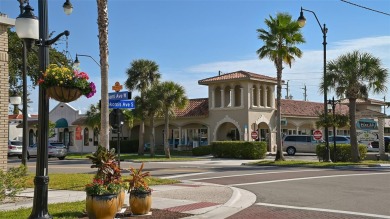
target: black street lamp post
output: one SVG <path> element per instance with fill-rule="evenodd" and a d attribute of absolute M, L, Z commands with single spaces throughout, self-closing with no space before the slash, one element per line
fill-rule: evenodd
<path fill-rule="evenodd" d="M 333 100 L 328 100 L 328 104 L 330 104 L 332 109 L 333 117 L 333 122 L 332 120 L 333 128 L 333 144 L 334 148 L 333 157 L 333 161 L 336 162 L 336 154 L 337 156 L 336 149 L 336 134 L 335 117 L 335 108 L 336 104 L 340 102 L 340 100 L 335 100 L 333 96 L 332 99 Z"/>
<path fill-rule="evenodd" d="M 78 61 L 78 56 L 82 56 L 91 58 L 100 68 L 101 66 L 92 56 L 88 55 L 76 54 L 76 56 L 75 60 L 73 64 L 73 67 L 77 67 L 75 68 L 79 67 L 80 63 L 79 59 Z"/>
<path fill-rule="evenodd" d="M 49 99 L 46 94 L 46 90 L 39 86 L 38 121 L 38 142 L 36 168 L 36 175 L 34 179 L 34 196 L 32 212 L 28 218 L 52 218 L 48 211 L 48 185 L 49 181 L 48 172 L 48 152 L 47 148 L 48 136 L 49 106 Z M 38 13 L 39 17 L 38 22 L 32 12 L 33 10 L 27 0 L 27 4 L 24 8 L 24 13 L 17 18 L 15 23 L 17 35 L 22 39 L 37 40 L 37 44 L 39 47 L 39 66 L 40 72 L 45 72 L 49 62 L 49 46 L 56 42 L 63 35 L 69 36 L 69 31 L 64 31 L 52 39 L 48 39 L 48 0 L 38 0 Z M 70 14 L 73 8 L 68 0 L 63 4 L 66 14 Z M 26 13 L 29 16 L 25 16 Z"/>
<path fill-rule="evenodd" d="M 312 13 L 315 17 L 323 34 L 323 68 L 324 88 L 324 113 L 325 119 L 328 119 L 327 95 L 328 85 L 327 87 L 326 76 L 326 47 L 327 43 L 326 40 L 328 28 L 326 28 L 326 24 L 324 22 L 323 27 L 322 27 L 314 11 L 308 10 L 301 7 L 301 10 L 300 15 L 298 19 L 299 26 L 302 27 L 305 25 L 306 21 L 305 17 L 303 15 L 303 11 L 307 11 Z M 324 134 L 326 146 L 326 151 L 324 159 L 324 162 L 331 162 L 330 156 L 329 139 L 328 127 L 325 127 L 325 136 Z"/>

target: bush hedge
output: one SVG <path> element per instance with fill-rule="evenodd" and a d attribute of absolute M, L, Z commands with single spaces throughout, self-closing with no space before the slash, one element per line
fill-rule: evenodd
<path fill-rule="evenodd" d="M 347 162 L 352 161 L 351 145 L 349 144 L 336 144 L 336 161 L 341 162 Z M 325 144 L 319 144 L 316 149 L 316 153 L 319 160 L 322 160 L 325 154 Z M 367 152 L 367 148 L 364 144 L 359 144 L 358 147 L 360 155 L 361 160 L 364 160 L 366 156 Z M 333 161 L 334 157 L 334 149 L 333 144 L 329 144 L 330 152 L 330 157 Z"/>
<path fill-rule="evenodd" d="M 16 194 L 20 193 L 26 187 L 27 169 L 24 165 L 20 165 L 19 167 L 14 167 L 10 168 L 5 174 L 1 169 L 0 172 L 0 201 L 5 199 L 6 197 L 15 198 Z"/>
<path fill-rule="evenodd" d="M 266 142 L 257 142 L 235 141 L 213 141 L 211 147 L 211 153 L 214 157 L 219 158 L 229 158 L 252 159 L 260 159 L 265 158 L 267 150 L 267 146 Z"/>
<path fill-rule="evenodd" d="M 192 149 L 192 155 L 195 156 L 201 156 L 210 155 L 211 153 L 211 147 L 210 145 L 200 146 Z"/>

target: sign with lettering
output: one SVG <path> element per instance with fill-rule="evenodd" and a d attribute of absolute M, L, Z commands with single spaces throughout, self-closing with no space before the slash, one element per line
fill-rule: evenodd
<path fill-rule="evenodd" d="M 377 130 L 378 128 L 377 122 L 372 119 L 361 119 L 357 121 L 356 126 L 358 129 L 365 130 Z"/>
<path fill-rule="evenodd" d="M 129 92 L 127 91 L 123 91 L 121 92 L 116 92 L 108 93 L 110 101 L 111 100 L 128 100 L 129 98 Z"/>
<path fill-rule="evenodd" d="M 111 100 L 110 98 L 109 103 L 109 108 L 116 109 L 135 109 L 135 101 L 133 100 Z"/>

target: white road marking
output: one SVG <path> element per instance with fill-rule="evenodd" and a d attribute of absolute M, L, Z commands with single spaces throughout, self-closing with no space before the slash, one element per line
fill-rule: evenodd
<path fill-rule="evenodd" d="M 280 182 L 296 181 L 301 180 L 313 179 L 328 178 L 340 177 L 353 176 L 358 176 L 373 175 L 386 174 L 390 174 L 390 172 L 387 172 L 383 173 L 371 173 L 353 174 L 338 175 L 324 176 L 306 177 L 301 178 L 285 179 L 280 180 L 276 180 L 257 182 L 247 183 L 233 184 L 227 185 L 230 186 L 238 186 L 249 185 L 264 184 Z"/>
<path fill-rule="evenodd" d="M 346 211 L 337 210 L 327 209 L 317 208 L 303 207 L 291 206 L 285 205 L 281 205 L 265 203 L 256 203 L 255 205 L 267 206 L 272 207 L 276 207 L 285 208 L 302 210 L 317 211 L 326 212 L 337 213 L 353 215 L 365 216 L 372 217 L 382 218 L 386 219 L 390 219 L 390 216 L 384 215 L 372 214 L 356 212 Z"/>
<path fill-rule="evenodd" d="M 183 177 L 192 176 L 205 174 L 212 173 L 216 173 L 214 172 L 200 172 L 202 173 L 198 173 L 182 174 L 172 176 L 162 177 L 160 178 L 169 179 Z"/>
<path fill-rule="evenodd" d="M 300 172 L 313 171 L 325 171 L 325 169 L 321 169 L 315 170 L 316 169 L 312 169 L 310 170 L 300 170 L 288 171 L 270 172 L 252 173 L 244 174 L 240 174 L 234 175 L 222 176 L 210 177 L 204 178 L 190 179 L 188 180 L 195 181 L 201 180 L 216 179 L 222 178 L 237 177 L 243 176 L 260 175 L 269 174 L 286 173 Z"/>

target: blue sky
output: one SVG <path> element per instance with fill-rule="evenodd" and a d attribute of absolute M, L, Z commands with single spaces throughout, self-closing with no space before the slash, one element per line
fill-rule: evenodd
<path fill-rule="evenodd" d="M 259 60 L 255 51 L 263 45 L 257 37 L 256 29 L 265 28 L 264 19 L 279 12 L 287 12 L 297 19 L 299 17 L 300 7 L 314 11 L 322 26 L 324 22 L 328 28 L 327 41 L 327 60 L 335 59 L 340 55 L 357 49 L 363 52 L 368 52 L 381 59 L 384 67 L 390 69 L 390 16 L 357 7 L 338 0 L 154 0 L 110 0 L 108 5 L 109 15 L 109 83 L 110 88 L 118 80 L 122 85 L 127 77 L 125 71 L 135 59 L 149 59 L 158 63 L 163 80 L 171 80 L 184 86 L 189 98 L 200 98 L 207 97 L 207 87 L 198 85 L 197 81 L 209 77 L 216 76 L 220 70 L 224 73 L 243 70 L 270 76 L 276 77 L 276 69 L 269 60 Z M 66 29 L 71 33 L 68 40 L 68 50 L 74 60 L 76 53 L 90 55 L 99 62 L 99 54 L 96 0 L 71 0 L 75 11 L 67 17 L 62 10 L 62 5 L 66 0 L 49 0 L 49 30 L 58 33 Z M 294 62 L 291 69 L 286 66 L 283 72 L 283 80 L 289 81 L 289 92 L 295 100 L 304 100 L 303 89 L 306 84 L 308 101 L 323 102 L 323 95 L 317 90 L 323 73 L 323 57 L 322 32 L 313 14 L 304 11 L 307 22 L 302 32 L 307 42 L 299 46 L 303 52 L 303 57 Z M 87 72 L 95 83 L 100 87 L 100 69 L 93 60 L 87 57 L 79 57 L 81 70 Z M 390 0 L 348 0 L 351 2 L 390 14 Z M 0 12 L 7 14 L 11 18 L 16 18 L 19 13 L 18 0 L 0 0 Z M 101 96 L 99 88 L 98 93 L 90 99 L 83 97 L 70 104 L 75 108 L 85 112 L 89 105 L 97 103 Z M 389 89 L 386 93 L 378 95 L 371 94 L 370 98 L 390 100 L 390 87 L 388 83 Z M 29 107 L 29 113 L 37 113 L 38 100 Z M 30 4 L 38 15 L 37 0 L 30 0 Z M 65 39 L 56 47 L 60 50 L 65 50 Z M 37 100 L 37 90 L 32 92 L 32 99 Z M 58 102 L 50 100 L 50 108 L 54 107 Z M 329 100 L 334 93 L 328 93 Z M 287 95 L 284 88 L 282 96 Z"/>

